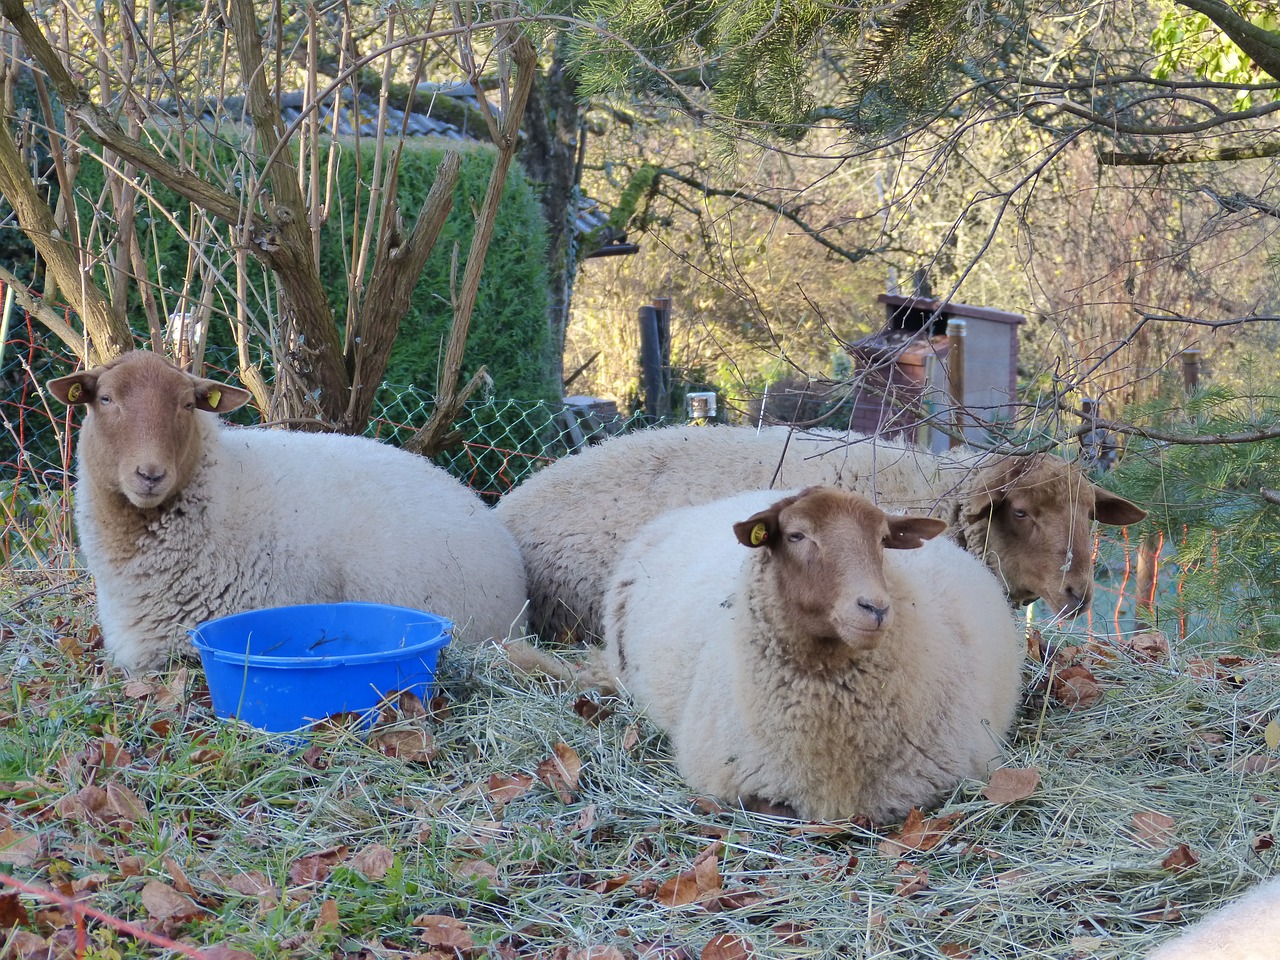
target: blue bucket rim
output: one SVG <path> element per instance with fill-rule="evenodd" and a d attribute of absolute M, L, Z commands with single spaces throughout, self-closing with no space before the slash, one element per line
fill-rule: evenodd
<path fill-rule="evenodd" d="M 301 604 L 253 609 L 208 620 L 187 631 L 202 657 L 207 655 L 219 662 L 266 669 L 329 669 L 336 666 L 348 666 L 395 660 L 439 650 L 451 642 L 454 624 L 448 618 L 419 609 L 395 605 L 356 601 L 345 601 L 336 603 Z M 214 625 L 222 625 L 240 618 L 251 618 L 266 612 L 295 611 L 304 614 L 309 611 L 332 610 L 336 607 L 387 610 L 406 613 L 417 619 L 408 619 L 405 624 L 435 623 L 443 629 L 439 635 L 418 643 L 396 648 L 366 653 L 319 657 L 286 657 L 249 654 L 211 645 L 201 635 L 200 631 Z"/>

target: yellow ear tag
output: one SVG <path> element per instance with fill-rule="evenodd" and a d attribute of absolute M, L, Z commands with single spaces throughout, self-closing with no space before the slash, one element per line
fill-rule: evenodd
<path fill-rule="evenodd" d="M 80 383 L 74 383 L 69 386 L 67 393 L 67 398 L 68 402 L 78 402 L 84 392 Z"/>
<path fill-rule="evenodd" d="M 211 407 L 216 410 L 220 400 L 221 395 L 220 390 L 215 388 L 210 390 L 207 395 L 207 400 L 210 406 Z"/>
<path fill-rule="evenodd" d="M 768 536 L 767 526 L 763 523 L 757 523 L 752 529 L 750 535 L 751 546 L 759 546 L 767 540 Z"/>

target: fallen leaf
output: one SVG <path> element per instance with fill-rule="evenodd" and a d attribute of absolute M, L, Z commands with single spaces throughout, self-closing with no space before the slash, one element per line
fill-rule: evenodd
<path fill-rule="evenodd" d="M 568 960 L 626 960 L 625 955 L 616 947 L 604 945 L 593 945 L 567 953 Z"/>
<path fill-rule="evenodd" d="M 429 731 L 418 729 L 398 729 L 376 733 L 370 737 L 370 743 L 384 755 L 413 763 L 425 763 L 434 759 L 437 753 L 433 738 Z"/>
<path fill-rule="evenodd" d="M 1095 704 L 1102 694 L 1101 688 L 1093 674 L 1087 667 L 1076 665 L 1067 667 L 1052 674 L 1050 694 L 1052 698 L 1072 711 L 1087 708 Z"/>
<path fill-rule="evenodd" d="M 249 952 L 235 949 L 224 945 L 214 945 L 200 948 L 201 960 L 256 960 L 255 955 Z"/>
<path fill-rule="evenodd" d="M 553 748 L 553 755 L 539 763 L 536 772 L 539 779 L 556 792 L 563 803 L 572 803 L 574 793 L 578 787 L 581 764 L 579 756 L 574 749 L 559 741 Z"/>
<path fill-rule="evenodd" d="M 237 874 L 226 880 L 223 885 L 229 889 L 244 896 L 257 898 L 263 906 L 268 907 L 274 906 L 278 902 L 279 896 L 279 890 L 266 875 L 258 871 L 250 871 Z"/>
<path fill-rule="evenodd" d="M 145 820 L 148 815 L 148 809 L 145 803 L 132 791 L 125 787 L 115 783 L 108 783 L 105 789 L 107 805 L 114 814 L 122 819 L 135 823 Z"/>
<path fill-rule="evenodd" d="M 973 956 L 969 949 L 958 944 L 950 943 L 945 943 L 940 945 L 939 949 L 943 956 L 949 958 L 956 958 L 956 960 L 965 960 Z"/>
<path fill-rule="evenodd" d="M 326 929 L 338 929 L 340 925 L 340 919 L 337 901 L 328 898 L 321 903 L 319 913 L 312 929 L 313 934 L 317 934 Z"/>
<path fill-rule="evenodd" d="M 5 827 L 0 833 L 0 862 L 7 863 L 15 867 L 29 867 L 34 864 L 40 853 L 40 840 L 37 834 L 20 834 L 14 831 L 9 827 Z"/>
<path fill-rule="evenodd" d="M 172 920 L 183 921 L 192 919 L 205 913 L 203 909 L 197 905 L 188 897 L 180 893 L 167 884 L 154 880 L 148 882 L 143 888 L 141 894 L 142 903 L 151 917 L 163 921 Z"/>
<path fill-rule="evenodd" d="M 169 873 L 174 887 L 178 892 L 191 896 L 195 896 L 195 891 L 181 867 L 170 857 L 166 856 L 163 860 L 166 869 Z"/>
<path fill-rule="evenodd" d="M 1233 772 L 1249 774 L 1266 773 L 1280 767 L 1280 758 L 1253 755 L 1233 761 L 1230 767 Z"/>
<path fill-rule="evenodd" d="M 1132 822 L 1135 837 L 1142 845 L 1152 848 L 1164 848 L 1172 841 L 1176 821 L 1171 817 L 1160 813 L 1148 811 L 1143 811 L 1133 815 Z"/>
<path fill-rule="evenodd" d="M 469 926 L 464 922 L 453 917 L 442 915 L 423 915 L 412 919 L 411 926 L 424 928 L 420 938 L 431 946 L 450 948 L 461 951 L 471 950 L 474 944 Z"/>
<path fill-rule="evenodd" d="M 1156 630 L 1149 630 L 1134 634 L 1129 638 L 1128 645 L 1132 652 L 1141 658 L 1153 661 L 1163 661 L 1168 659 L 1169 653 L 1169 646 L 1167 637 L 1161 632 Z"/>
<path fill-rule="evenodd" d="M 895 895 L 902 896 L 908 896 L 928 888 L 928 872 L 925 868 L 913 872 L 897 885 L 894 891 Z"/>
<path fill-rule="evenodd" d="M 498 868 L 490 862 L 480 859 L 464 860 L 452 867 L 451 872 L 456 876 L 460 878 L 473 881 L 484 880 L 492 887 L 500 886 L 500 881 Z"/>
<path fill-rule="evenodd" d="M 7 949 L 16 960 L 44 960 L 51 956 L 51 946 L 45 938 L 26 930 L 16 930 L 6 939 Z"/>
<path fill-rule="evenodd" d="M 19 894 L 15 891 L 0 892 L 0 930 L 8 930 L 15 927 L 29 925 L 30 919 L 27 909 L 22 903 Z"/>
<path fill-rule="evenodd" d="M 988 784 L 982 791 L 982 795 L 991 802 L 1003 804 L 1025 799 L 1033 795 L 1038 785 L 1039 777 L 1037 768 L 1001 768 L 993 773 Z"/>
<path fill-rule="evenodd" d="M 1265 741 L 1269 749 L 1276 750 L 1280 745 L 1280 722 L 1273 718 L 1265 728 L 1264 733 Z"/>
<path fill-rule="evenodd" d="M 607 878 L 585 885 L 584 889 L 587 889 L 597 893 L 609 893 L 624 886 L 631 881 L 632 875 L 628 873 Z"/>
<path fill-rule="evenodd" d="M 507 803 L 525 794 L 532 786 L 534 779 L 531 775 L 520 773 L 509 777 L 497 774 L 491 774 L 488 780 L 488 786 L 485 792 L 487 797 L 494 808 L 495 815 L 500 816 L 503 808 Z"/>
<path fill-rule="evenodd" d="M 584 694 L 579 696 L 573 705 L 574 712 L 585 721 L 592 725 L 598 725 L 615 713 L 614 709 Z"/>
<path fill-rule="evenodd" d="M 639 744 L 640 738 L 638 727 L 633 724 L 626 726 L 621 743 L 621 749 L 625 752 L 631 752 Z"/>
<path fill-rule="evenodd" d="M 1197 865 L 1201 861 L 1198 856 L 1186 843 L 1180 843 L 1170 851 L 1162 861 L 1162 867 L 1173 872 L 1181 872 Z"/>
<path fill-rule="evenodd" d="M 909 850 L 927 851 L 938 845 L 949 834 L 960 814 L 954 813 L 936 818 L 925 818 L 922 810 L 913 807 L 909 812 L 900 831 L 891 834 L 882 841 L 878 848 L 883 855 L 893 857 L 900 856 Z"/>
<path fill-rule="evenodd" d="M 755 956 L 754 946 L 744 938 L 733 934 L 717 934 L 710 939 L 704 947 L 700 955 L 701 960 L 749 960 Z"/>
<path fill-rule="evenodd" d="M 290 866 L 289 879 L 294 886 L 301 886 L 323 882 L 329 875 L 333 866 L 341 862 L 346 856 L 349 849 L 345 846 L 338 846 L 299 858 Z"/>
<path fill-rule="evenodd" d="M 352 868 L 364 876 L 367 880 L 374 881 L 383 880 L 394 863 L 394 854 L 387 846 L 380 844 L 373 844 L 363 848 L 354 855 L 351 864 Z"/>
<path fill-rule="evenodd" d="M 1159 922 L 1168 923 L 1177 922 L 1183 918 L 1179 906 L 1175 903 L 1167 902 L 1163 907 L 1156 908 L 1138 913 L 1137 917 L 1145 922 L 1154 923 Z"/>
<path fill-rule="evenodd" d="M 770 931 L 783 943 L 789 945 L 805 945 L 807 942 L 803 934 L 810 930 L 809 925 L 790 921 L 786 921 L 775 924 Z"/>

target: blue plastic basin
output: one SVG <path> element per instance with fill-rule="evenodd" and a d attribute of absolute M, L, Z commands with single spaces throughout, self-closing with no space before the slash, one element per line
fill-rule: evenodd
<path fill-rule="evenodd" d="M 296 731 L 335 713 L 356 712 L 372 721 L 375 707 L 389 691 L 412 691 L 425 701 L 429 697 L 439 651 L 451 640 L 453 625 L 448 619 L 419 610 L 387 605 L 351 602 L 290 606 L 253 610 L 208 621 L 188 632 L 200 654 L 216 714 L 274 732 Z"/>

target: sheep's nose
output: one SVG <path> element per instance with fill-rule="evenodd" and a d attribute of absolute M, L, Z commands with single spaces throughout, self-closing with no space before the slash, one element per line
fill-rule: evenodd
<path fill-rule="evenodd" d="M 165 478 L 166 472 L 162 467 L 148 465 L 146 466 L 140 466 L 136 468 L 136 474 L 142 481 L 150 487 L 155 487 Z"/>
<path fill-rule="evenodd" d="M 884 622 L 889 610 L 888 605 L 880 606 L 872 601 L 865 598 L 859 598 L 858 605 L 861 610 L 874 617 L 877 626 L 881 626 Z"/>
<path fill-rule="evenodd" d="M 1080 613 L 1088 608 L 1092 600 L 1093 591 L 1091 583 L 1079 590 L 1074 585 L 1067 584 L 1064 591 L 1068 599 L 1063 613 L 1071 615 Z"/>

